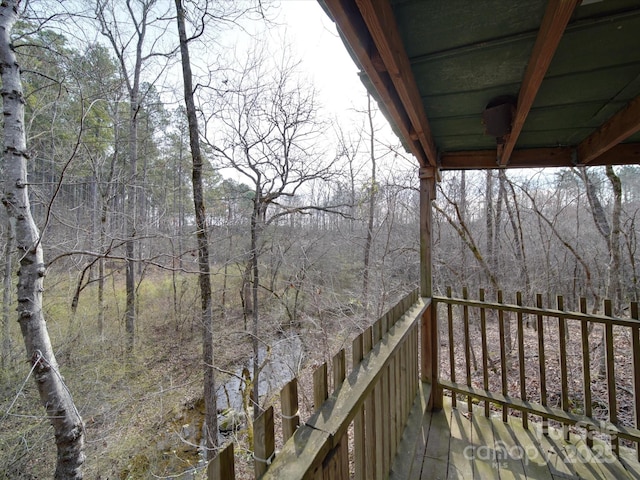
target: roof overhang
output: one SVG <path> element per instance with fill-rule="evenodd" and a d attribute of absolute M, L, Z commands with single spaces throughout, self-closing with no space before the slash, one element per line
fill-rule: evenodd
<path fill-rule="evenodd" d="M 377 100 L 407 148 L 418 160 L 421 166 L 448 169 L 553 167 L 640 163 L 640 0 L 473 0 L 321 0 L 362 72 L 364 83 Z M 484 108 L 497 96 L 512 96 L 516 100 L 510 120 L 510 131 L 499 138 L 486 135 L 482 119 Z"/>

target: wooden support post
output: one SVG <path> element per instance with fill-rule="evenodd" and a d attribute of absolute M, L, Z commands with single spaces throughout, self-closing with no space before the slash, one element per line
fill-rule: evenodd
<path fill-rule="evenodd" d="M 430 299 L 433 295 L 432 288 L 432 202 L 435 198 L 435 193 L 437 172 L 436 168 L 420 168 L 419 174 L 420 182 L 420 262 L 421 282 L 420 293 L 421 297 Z M 432 303 L 422 316 L 421 333 L 421 381 L 431 383 L 432 388 L 428 408 L 433 411 L 441 408 L 443 392 L 438 386 L 439 358 L 439 348 L 437 318 L 437 306 Z"/>

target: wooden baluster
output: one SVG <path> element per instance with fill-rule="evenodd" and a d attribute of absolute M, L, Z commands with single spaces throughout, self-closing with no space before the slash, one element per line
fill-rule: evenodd
<path fill-rule="evenodd" d="M 488 355 L 486 323 L 486 311 L 484 307 L 480 307 L 480 324 L 481 332 L 482 354 L 483 384 L 483 389 L 487 392 L 489 388 L 488 365 Z M 484 403 L 484 412 L 486 417 L 489 417 L 490 413 L 490 403 L 485 400 Z M 485 290 L 481 288 L 479 291 L 479 301 L 485 303 Z"/>
<path fill-rule="evenodd" d="M 272 461 L 275 450 L 274 419 L 274 411 L 272 405 L 256 419 L 254 423 L 254 466 L 255 478 L 260 478 L 267 470 Z"/>
<path fill-rule="evenodd" d="M 588 320 L 581 320 L 581 330 L 583 369 L 583 383 L 584 415 L 589 418 L 592 418 L 591 382 L 590 352 L 589 343 L 589 324 Z M 587 427 L 586 438 L 586 443 L 589 448 L 593 448 L 593 435 Z M 587 300 L 583 296 L 580 300 L 580 312 L 587 315 Z"/>
<path fill-rule="evenodd" d="M 345 352 L 342 348 L 333 358 L 332 364 L 333 368 L 333 384 L 334 392 L 337 392 L 342 384 L 346 376 L 346 361 Z"/>
<path fill-rule="evenodd" d="M 517 317 L 518 349 L 519 367 L 520 392 L 522 401 L 527 401 L 527 392 L 525 378 L 525 365 L 524 342 L 524 321 L 522 312 L 518 310 Z M 524 429 L 528 429 L 528 413 L 524 410 L 522 413 L 522 421 Z M 522 292 L 516 292 L 516 304 L 522 308 Z"/>
<path fill-rule="evenodd" d="M 448 333 L 449 347 L 450 375 L 450 379 L 452 383 L 456 383 L 456 370 L 454 344 L 453 315 L 453 307 L 449 302 L 447 305 Z M 455 408 L 457 404 L 457 396 L 455 392 L 451 392 L 451 399 L 452 407 Z M 447 287 L 447 297 L 452 299 L 452 292 L 451 287 Z"/>
<path fill-rule="evenodd" d="M 286 442 L 295 432 L 299 425 L 299 413 L 298 398 L 297 379 L 294 377 L 291 381 L 287 383 L 281 391 L 282 429 L 283 427 L 283 442 Z"/>
<path fill-rule="evenodd" d="M 394 459 L 397 451 L 397 446 L 400 440 L 400 436 L 398 434 L 398 424 L 402 423 L 398 415 L 397 404 L 397 398 L 398 400 L 397 392 L 399 387 L 397 383 L 396 371 L 397 358 L 395 354 L 393 354 L 389 362 L 389 408 L 390 436 L 391 440 L 390 445 L 390 458 Z"/>
<path fill-rule="evenodd" d="M 397 351 L 394 355 L 395 378 L 396 390 L 395 388 L 396 406 L 395 415 L 397 419 L 396 424 L 396 435 L 399 444 L 404 428 L 404 420 L 402 416 L 402 403 L 404 398 L 404 394 L 402 391 L 401 373 L 402 367 L 401 358 Z"/>
<path fill-rule="evenodd" d="M 508 394 L 508 375 L 506 351 L 504 315 L 504 312 L 501 308 L 498 312 L 499 327 L 500 347 L 501 378 L 502 394 L 507 397 Z M 508 407 L 503 404 L 502 411 L 502 419 L 505 424 L 508 420 Z M 503 293 L 500 289 L 497 293 L 498 303 L 503 303 Z"/>
<path fill-rule="evenodd" d="M 374 395 L 372 391 L 367 397 L 365 401 L 365 432 L 366 473 L 365 478 L 368 480 L 373 478 L 375 474 L 377 458 L 376 459 L 375 441 L 376 437 L 375 422 L 376 413 L 375 408 Z M 372 350 L 373 340 L 373 330 L 371 325 L 364 331 L 363 342 L 363 354 L 365 358 Z"/>
<path fill-rule="evenodd" d="M 558 337 L 560 366 L 561 386 L 561 407 L 565 412 L 569 411 L 568 375 L 567 362 L 567 327 L 566 318 L 560 314 L 558 317 Z M 563 296 L 558 295 L 557 298 L 557 308 L 560 312 L 564 310 L 564 301 Z M 563 434 L 565 441 L 569 441 L 569 430 L 568 425 L 563 424 Z"/>
<path fill-rule="evenodd" d="M 546 372 L 546 367 L 544 333 L 544 324 L 543 320 L 544 318 L 542 314 L 537 314 L 537 321 L 538 347 L 539 370 L 540 378 L 540 400 L 542 406 L 547 406 Z M 548 435 L 548 418 L 542 418 L 542 430 L 544 435 Z M 536 294 L 536 308 L 543 309 L 542 294 Z"/>
<path fill-rule="evenodd" d="M 463 305 L 463 318 L 464 340 L 465 371 L 466 375 L 466 385 L 471 388 L 471 369 L 470 352 L 471 348 L 470 343 L 469 314 L 469 309 L 467 305 Z M 467 402 L 468 412 L 471 413 L 473 408 L 472 396 L 467 395 Z M 468 301 L 468 291 L 467 287 L 463 287 L 463 299 Z"/>
<path fill-rule="evenodd" d="M 607 322 L 605 326 L 606 364 L 608 391 L 609 420 L 613 425 L 617 425 L 617 402 L 615 380 L 615 362 L 613 336 L 613 323 Z M 619 454 L 619 440 L 617 436 L 613 435 L 610 440 L 610 444 L 613 451 L 617 457 Z M 605 300 L 604 304 L 605 316 L 612 317 L 612 304 L 610 300 Z"/>
<path fill-rule="evenodd" d="M 390 367 L 388 364 L 383 370 L 379 381 L 381 392 L 381 407 L 382 427 L 383 455 L 383 471 L 388 472 L 390 468 L 391 442 L 390 428 L 391 412 L 389 408 L 390 404 L 389 378 L 390 374 Z"/>
<path fill-rule="evenodd" d="M 634 411 L 635 427 L 636 429 L 640 428 L 640 329 L 637 325 L 632 328 L 632 341 L 634 388 Z M 638 302 L 632 302 L 630 306 L 631 314 L 631 318 L 635 320 L 639 320 L 638 311 Z M 636 455 L 638 460 L 640 461 L 640 444 L 636 442 Z"/>
<path fill-rule="evenodd" d="M 209 464 L 207 470 L 207 480 L 235 480 L 234 446 L 233 442 L 230 442 Z"/>
<path fill-rule="evenodd" d="M 314 394 L 314 411 L 318 411 L 321 407 L 324 402 L 328 397 L 327 363 L 325 362 L 314 370 L 313 374 Z"/>
<path fill-rule="evenodd" d="M 366 439 L 365 434 L 365 421 L 364 406 L 359 409 L 354 418 L 354 468 L 356 480 L 366 480 L 366 469 L 365 446 Z M 354 340 L 352 344 L 352 358 L 353 370 L 359 367 L 363 357 L 363 334 L 359 334 Z"/>

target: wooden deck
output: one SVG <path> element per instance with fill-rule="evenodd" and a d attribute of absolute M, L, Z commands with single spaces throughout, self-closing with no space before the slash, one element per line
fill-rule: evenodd
<path fill-rule="evenodd" d="M 529 429 L 523 429 L 520 419 L 510 416 L 507 424 L 503 422 L 501 416 L 485 417 L 483 409 L 474 409 L 470 415 L 464 402 L 458 402 L 457 408 L 451 408 L 451 397 L 445 397 L 444 408 L 435 413 L 426 412 L 426 400 L 429 394 L 428 387 L 423 385 L 419 396 L 415 403 L 390 474 L 390 479 L 550 479 L 640 479 L 640 464 L 634 459 L 635 451 L 621 447 L 621 455 L 619 460 L 606 448 L 607 444 L 595 440 L 593 450 L 589 449 L 580 436 L 571 434 L 570 442 L 563 441 L 562 430 L 550 428 L 548 435 L 542 435 L 540 424 L 530 422 Z"/>

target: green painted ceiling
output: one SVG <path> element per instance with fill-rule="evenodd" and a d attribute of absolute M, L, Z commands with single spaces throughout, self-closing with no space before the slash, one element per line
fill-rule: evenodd
<path fill-rule="evenodd" d="M 439 151 L 474 150 L 495 147 L 495 139 L 484 135 L 481 114 L 488 101 L 499 95 L 517 95 L 546 8 L 547 2 L 538 0 L 397 0 L 390 2 Z M 517 143 L 517 148 L 546 147 L 577 144 L 632 99 L 640 94 L 640 1 L 604 0 L 577 7 L 550 65 Z M 626 141 L 640 141 L 640 135 L 636 134 Z"/>

